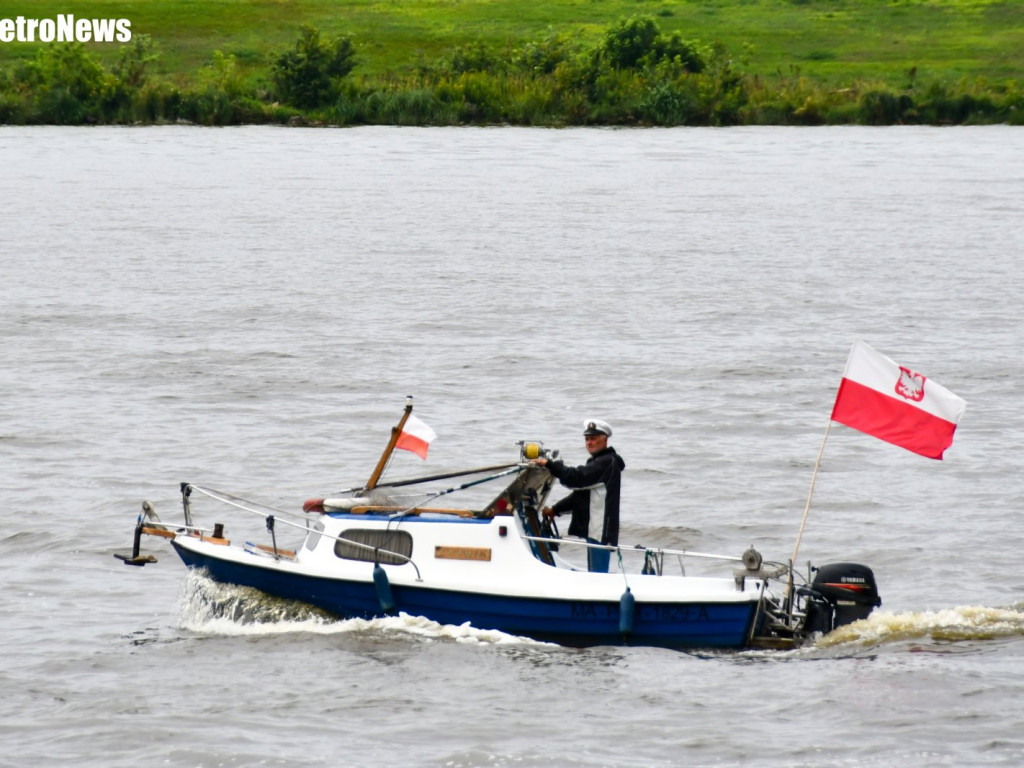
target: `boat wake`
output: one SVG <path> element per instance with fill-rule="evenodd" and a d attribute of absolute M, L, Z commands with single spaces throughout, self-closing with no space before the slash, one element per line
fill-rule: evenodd
<path fill-rule="evenodd" d="M 547 645 L 538 641 L 491 630 L 480 630 L 467 625 L 444 625 L 421 617 L 404 614 L 368 620 L 359 618 L 342 620 L 306 604 L 272 597 L 252 588 L 218 583 L 195 571 L 190 570 L 180 598 L 180 628 L 200 634 L 227 636 L 245 636 L 299 633 L 332 635 L 339 634 L 378 634 L 382 636 L 403 635 L 431 640 L 445 640 L 469 644 L 494 645 Z"/>
<path fill-rule="evenodd" d="M 494 630 L 481 630 L 467 625 L 446 625 L 406 613 L 375 619 L 340 619 L 303 603 L 271 597 L 255 589 L 218 583 L 195 571 L 189 571 L 180 600 L 180 628 L 199 634 L 225 636 L 251 636 L 299 633 L 330 635 L 355 634 L 395 638 L 402 637 L 485 645 L 547 646 L 551 644 Z M 839 627 L 799 653 L 815 655 L 815 651 L 843 652 L 890 647 L 908 646 L 911 652 L 959 653 L 954 644 L 962 644 L 962 652 L 975 651 L 975 642 L 1024 638 L 1024 603 L 1004 608 L 961 606 L 937 611 L 901 612 L 876 611 L 867 618 Z"/>
<path fill-rule="evenodd" d="M 896 613 L 877 610 L 869 617 L 838 628 L 818 640 L 814 647 L 819 649 L 834 648 L 841 646 L 871 646 L 929 642 L 944 644 L 977 641 L 986 641 L 1024 637 L 1024 603 L 1004 608 L 997 608 L 981 606 L 961 606 L 937 611 Z M 921 651 L 935 649 L 914 647 L 910 649 Z"/>

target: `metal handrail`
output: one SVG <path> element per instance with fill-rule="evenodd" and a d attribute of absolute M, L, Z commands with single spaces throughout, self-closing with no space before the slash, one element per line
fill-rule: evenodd
<path fill-rule="evenodd" d="M 660 555 L 688 556 L 737 562 L 742 562 L 742 557 L 681 550 L 662 549 L 658 548 L 654 549 L 640 545 L 629 546 L 615 545 L 606 545 L 571 539 L 539 537 L 524 534 L 523 538 L 530 541 L 537 541 L 547 543 L 565 544 L 609 551 L 617 551 L 650 552 Z"/>

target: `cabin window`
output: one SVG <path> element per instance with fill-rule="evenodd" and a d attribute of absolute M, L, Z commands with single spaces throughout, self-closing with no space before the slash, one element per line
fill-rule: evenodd
<path fill-rule="evenodd" d="M 350 529 L 343 532 L 335 543 L 334 551 L 337 557 L 344 559 L 379 563 L 387 565 L 402 565 L 412 556 L 412 536 L 406 531 L 388 531 L 372 529 Z M 390 553 L 396 553 L 405 557 L 400 557 Z"/>
<path fill-rule="evenodd" d="M 319 542 L 321 537 L 320 534 L 324 532 L 324 527 L 323 523 L 318 521 L 313 525 L 308 534 L 306 542 L 306 548 L 311 551 L 315 549 Z"/>

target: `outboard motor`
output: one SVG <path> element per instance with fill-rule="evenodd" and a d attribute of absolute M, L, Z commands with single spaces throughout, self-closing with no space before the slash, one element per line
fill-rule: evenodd
<path fill-rule="evenodd" d="M 838 627 L 868 617 L 875 607 L 882 604 L 873 573 L 867 566 L 853 563 L 838 563 L 820 566 L 810 587 L 800 591 L 805 598 L 806 618 L 804 628 L 807 633 L 819 632 L 827 633 Z"/>

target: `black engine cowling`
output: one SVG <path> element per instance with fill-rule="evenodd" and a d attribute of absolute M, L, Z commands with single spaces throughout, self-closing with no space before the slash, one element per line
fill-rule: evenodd
<path fill-rule="evenodd" d="M 816 569 L 816 575 L 810 587 L 800 590 L 805 599 L 806 618 L 804 628 L 807 633 L 818 632 L 827 633 L 836 628 L 867 617 L 881 602 L 873 572 L 865 565 L 853 563 L 837 563 L 822 566 Z"/>

